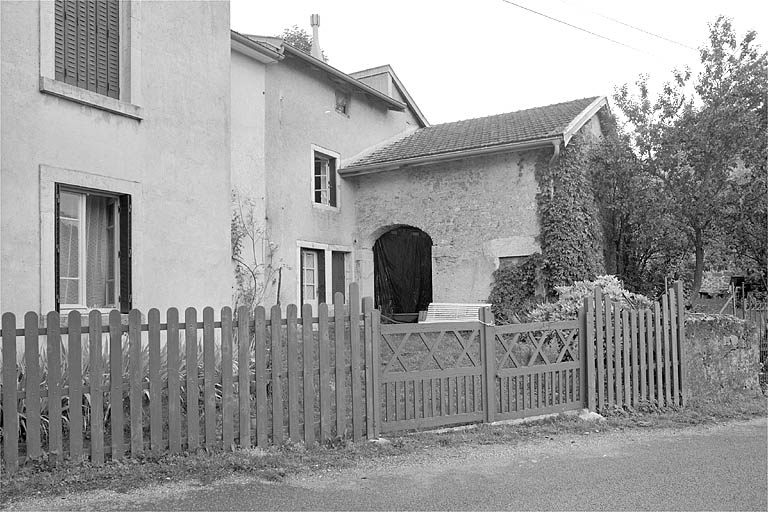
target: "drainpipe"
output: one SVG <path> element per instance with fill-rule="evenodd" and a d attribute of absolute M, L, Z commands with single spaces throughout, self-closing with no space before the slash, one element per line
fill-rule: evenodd
<path fill-rule="evenodd" d="M 554 152 L 552 156 L 549 161 L 549 166 L 552 167 L 556 163 L 559 158 L 561 150 L 561 139 L 557 139 L 552 142 L 554 148 Z M 554 197 L 554 180 L 550 175 L 549 186 L 549 192 L 550 200 Z"/>

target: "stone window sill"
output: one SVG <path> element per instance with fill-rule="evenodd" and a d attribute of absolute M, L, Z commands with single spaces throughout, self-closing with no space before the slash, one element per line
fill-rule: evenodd
<path fill-rule="evenodd" d="M 139 121 L 143 119 L 143 112 L 141 107 L 133 104 L 124 102 L 102 95 L 59 81 L 46 77 L 40 77 L 40 92 L 51 95 L 129 118 L 135 119 Z"/>

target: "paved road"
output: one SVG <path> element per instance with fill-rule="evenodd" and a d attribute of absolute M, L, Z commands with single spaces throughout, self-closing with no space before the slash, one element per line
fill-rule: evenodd
<path fill-rule="evenodd" d="M 367 461 L 347 470 L 302 474 L 277 483 L 240 479 L 203 487 L 186 484 L 154 488 L 124 495 L 101 493 L 52 501 L 17 504 L 14 509 L 50 508 L 80 510 L 385 510 L 556 510 L 768 510 L 768 432 L 765 419 L 723 425 L 676 430 L 564 435 L 516 446 L 494 445 L 440 449 L 415 457 L 396 457 L 384 460 Z"/>

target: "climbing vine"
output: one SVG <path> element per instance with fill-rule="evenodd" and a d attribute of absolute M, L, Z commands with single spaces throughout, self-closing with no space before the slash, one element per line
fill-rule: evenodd
<path fill-rule="evenodd" d="M 551 296 L 556 286 L 564 286 L 580 280 L 592 279 L 604 273 L 603 238 L 599 213 L 593 192 L 588 154 L 589 144 L 581 134 L 577 134 L 555 163 L 550 165 L 546 156 L 542 154 L 536 166 L 536 177 L 540 187 L 537 196 L 537 208 L 540 225 L 539 241 L 544 259 L 542 272 L 546 283 L 547 295 Z"/>

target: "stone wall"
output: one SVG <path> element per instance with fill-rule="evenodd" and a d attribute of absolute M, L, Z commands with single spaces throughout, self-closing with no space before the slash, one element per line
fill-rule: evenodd
<path fill-rule="evenodd" d="M 685 323 L 686 335 L 685 354 L 686 354 L 689 397 L 693 399 L 710 398 L 726 395 L 738 391 L 759 391 L 758 373 L 759 369 L 759 344 L 757 328 L 753 324 L 729 315 L 687 314 Z"/>
<path fill-rule="evenodd" d="M 432 239 L 433 301 L 438 302 L 485 302 L 489 295 L 492 273 L 498 266 L 500 257 L 529 255 L 540 250 L 536 238 L 539 232 L 536 205 L 537 184 L 534 172 L 537 161 L 550 158 L 551 149 L 519 153 L 506 153 L 361 176 L 355 179 L 357 186 L 356 202 L 357 218 L 356 248 L 361 259 L 366 255 L 372 260 L 371 248 L 377 237 L 389 229 L 404 225 L 416 227 L 427 233 Z M 373 293 L 372 265 L 358 260 L 359 276 L 364 295 Z"/>

